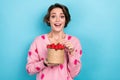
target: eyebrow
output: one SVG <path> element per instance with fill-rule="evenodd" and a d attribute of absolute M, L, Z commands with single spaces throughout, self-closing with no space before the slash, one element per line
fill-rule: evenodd
<path fill-rule="evenodd" d="M 50 13 L 53 14 L 57 14 L 55 13 Z M 65 13 L 61 13 L 59 14 L 63 14 Z"/>

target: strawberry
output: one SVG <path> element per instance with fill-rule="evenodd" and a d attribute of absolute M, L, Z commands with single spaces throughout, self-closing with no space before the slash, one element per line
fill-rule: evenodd
<path fill-rule="evenodd" d="M 57 45 L 58 49 L 60 49 L 60 45 Z"/>
<path fill-rule="evenodd" d="M 52 50 L 53 49 L 55 48 L 55 44 L 53 42 L 51 45 Z"/>
<path fill-rule="evenodd" d="M 47 45 L 47 48 L 50 48 L 50 45 Z"/>
<path fill-rule="evenodd" d="M 57 50 L 59 49 L 57 45 L 56 45 L 54 49 Z"/>
<path fill-rule="evenodd" d="M 64 49 L 65 48 L 63 44 L 61 47 L 61 49 Z"/>
<path fill-rule="evenodd" d="M 65 48 L 64 45 L 63 45 L 59 43 L 56 44 L 52 43 L 53 44 L 49 44 L 48 43 L 47 48 L 56 49 L 54 50 L 63 49 Z"/>

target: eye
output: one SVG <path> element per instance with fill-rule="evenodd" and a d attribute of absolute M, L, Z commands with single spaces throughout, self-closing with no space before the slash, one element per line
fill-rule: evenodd
<path fill-rule="evenodd" d="M 55 18 L 54 14 L 53 16 L 52 14 L 51 18 Z"/>
<path fill-rule="evenodd" d="M 65 16 L 60 16 L 61 18 L 65 18 Z"/>

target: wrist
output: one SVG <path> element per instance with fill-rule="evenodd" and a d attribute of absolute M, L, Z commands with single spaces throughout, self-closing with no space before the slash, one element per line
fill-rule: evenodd
<path fill-rule="evenodd" d="M 74 49 L 73 48 L 71 49 L 68 50 L 69 55 L 74 55 Z"/>

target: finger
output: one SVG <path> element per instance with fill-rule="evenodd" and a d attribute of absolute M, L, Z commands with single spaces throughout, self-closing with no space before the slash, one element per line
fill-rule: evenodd
<path fill-rule="evenodd" d="M 63 40 L 64 43 L 68 43 L 70 41 L 67 40 Z"/>

